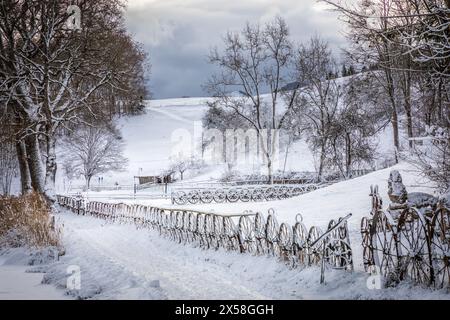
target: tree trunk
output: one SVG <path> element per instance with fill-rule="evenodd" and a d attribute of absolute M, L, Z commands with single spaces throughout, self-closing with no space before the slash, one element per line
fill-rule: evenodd
<path fill-rule="evenodd" d="M 323 170 L 324 166 L 325 154 L 325 148 L 323 145 L 321 148 L 319 164 L 318 177 L 319 181 L 322 181 Z"/>
<path fill-rule="evenodd" d="M 88 191 L 90 187 L 90 183 L 92 176 L 85 176 L 86 184 L 86 191 Z"/>
<path fill-rule="evenodd" d="M 25 143 L 21 140 L 17 140 L 16 145 L 16 150 L 19 167 L 20 176 L 21 182 L 21 191 L 23 195 L 30 193 L 32 191 L 31 178 L 28 164 L 27 159 Z"/>
<path fill-rule="evenodd" d="M 400 148 L 399 141 L 398 116 L 397 106 L 395 98 L 395 92 L 394 81 L 391 68 L 393 64 L 391 60 L 390 53 L 390 49 L 385 39 L 383 42 L 384 51 L 384 55 L 382 58 L 386 64 L 383 69 L 384 69 L 384 73 L 386 77 L 387 92 L 389 99 L 391 103 L 392 110 L 391 111 L 392 115 L 391 116 L 391 121 L 393 129 L 393 135 L 395 151 L 394 158 L 395 156 L 395 162 L 398 163 L 398 153 Z M 385 30 L 387 28 L 385 24 L 384 26 Z"/>
<path fill-rule="evenodd" d="M 411 106 L 407 109 L 405 105 L 405 109 L 407 124 L 407 131 L 408 137 L 409 139 L 413 138 L 413 128 L 412 121 Z M 409 148 L 412 149 L 413 147 L 413 141 L 411 140 L 409 140 Z"/>
<path fill-rule="evenodd" d="M 398 118 L 397 111 L 393 112 L 391 123 L 393 128 L 393 134 L 395 151 L 394 155 L 395 163 L 398 163 L 399 142 L 399 135 L 398 122 Z"/>
<path fill-rule="evenodd" d="M 56 143 L 55 139 L 53 135 L 47 135 L 47 155 L 46 164 L 45 187 L 45 194 L 48 199 L 52 201 L 56 201 L 55 194 L 55 184 L 57 167 L 56 158 L 56 152 L 55 147 Z"/>
<path fill-rule="evenodd" d="M 290 139 L 289 138 L 288 144 L 286 148 L 285 157 L 283 167 L 283 176 L 284 176 L 286 168 L 287 162 L 289 151 L 289 150 L 291 143 Z"/>
<path fill-rule="evenodd" d="M 412 113 L 411 94 L 411 73 L 409 70 L 411 67 L 411 63 L 408 62 L 407 66 L 408 70 L 404 72 L 402 84 L 402 88 L 404 97 L 404 108 L 406 117 L 407 125 L 407 132 L 409 140 L 409 148 L 412 149 L 413 147 L 413 141 L 410 139 L 413 138 Z"/>
<path fill-rule="evenodd" d="M 351 168 L 352 161 L 351 154 L 351 141 L 350 134 L 348 133 L 346 133 L 346 140 L 345 138 L 346 144 L 346 171 L 347 179 L 352 177 Z"/>
<path fill-rule="evenodd" d="M 273 174 L 272 170 L 273 172 L 272 163 L 272 159 L 270 159 L 269 155 L 267 155 L 267 159 L 268 163 L 267 162 L 268 178 L 268 184 L 273 184 Z"/>
<path fill-rule="evenodd" d="M 40 149 L 38 140 L 36 135 L 28 135 L 25 139 L 26 150 L 27 160 L 28 165 L 31 179 L 31 184 L 34 190 L 37 192 L 44 194 L 44 170 L 42 164 Z"/>
<path fill-rule="evenodd" d="M 389 98 L 391 102 L 392 112 L 391 118 L 391 122 L 393 130 L 393 136 L 395 152 L 394 155 L 395 163 L 398 163 L 398 153 L 400 149 L 399 140 L 398 114 L 396 101 L 395 100 L 395 94 L 394 85 L 391 72 L 390 70 L 385 70 L 387 80 L 388 92 Z"/>

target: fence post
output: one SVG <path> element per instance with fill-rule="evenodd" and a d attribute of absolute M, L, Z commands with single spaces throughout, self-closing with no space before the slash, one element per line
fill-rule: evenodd
<path fill-rule="evenodd" d="M 322 256 L 321 267 L 321 271 L 320 284 L 324 284 L 325 280 L 324 276 L 325 272 L 325 261 L 326 241 L 323 241 L 322 248 Z"/>

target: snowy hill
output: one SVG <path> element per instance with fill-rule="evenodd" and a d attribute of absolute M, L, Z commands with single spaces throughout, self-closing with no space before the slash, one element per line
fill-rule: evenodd
<path fill-rule="evenodd" d="M 138 116 L 120 118 L 117 122 L 122 134 L 125 145 L 124 156 L 129 159 L 128 167 L 122 172 L 112 172 L 103 175 L 105 185 L 113 185 L 116 181 L 121 185 L 133 185 L 133 176 L 142 175 L 158 175 L 169 166 L 172 146 L 171 135 L 177 130 L 186 130 L 193 135 L 195 123 L 201 124 L 202 118 L 208 108 L 206 102 L 212 98 L 179 98 L 175 99 L 152 100 L 146 101 L 145 113 Z M 299 141 L 290 147 L 289 154 L 286 164 L 286 170 L 303 171 L 314 171 L 314 160 L 305 141 Z M 210 168 L 201 175 L 200 180 L 217 179 L 225 172 L 225 167 Z M 81 185 L 85 182 L 81 179 L 72 183 L 76 185 Z M 63 178 L 59 172 L 61 186 Z M 96 178 L 91 181 L 96 185 Z M 199 178 L 190 177 L 194 180 L 198 180 Z"/>
<path fill-rule="evenodd" d="M 134 184 L 133 177 L 137 175 L 157 175 L 169 167 L 172 146 L 171 135 L 177 130 L 185 130 L 193 135 L 195 124 L 201 125 L 202 118 L 207 110 L 206 102 L 212 98 L 200 98 L 185 98 L 153 100 L 146 101 L 146 108 L 144 114 L 137 116 L 119 118 L 117 122 L 122 134 L 125 144 L 125 155 L 129 160 L 128 167 L 122 172 L 112 172 L 103 175 L 103 183 L 108 186 L 117 183 L 130 186 Z M 289 149 L 289 153 L 286 162 L 286 171 L 315 171 L 314 159 L 305 140 L 301 140 L 294 143 Z M 391 129 L 388 127 L 378 135 L 380 153 L 392 153 Z M 217 166 L 213 168 L 207 168 L 205 172 L 201 174 L 201 180 L 217 179 L 226 171 L 225 166 Z M 281 149 L 280 159 L 284 162 L 285 150 Z M 72 183 L 76 185 L 83 185 L 84 181 L 80 179 Z M 189 172 L 186 178 L 198 181 L 200 177 L 189 176 Z M 59 171 L 59 185 L 62 185 L 62 175 Z M 97 181 L 94 176 L 93 186 Z"/>

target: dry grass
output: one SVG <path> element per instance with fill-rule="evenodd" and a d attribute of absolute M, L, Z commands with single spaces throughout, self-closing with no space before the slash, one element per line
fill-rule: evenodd
<path fill-rule="evenodd" d="M 43 197 L 36 193 L 31 194 L 19 197 L 0 197 L 0 244 L 2 244 L 16 247 L 21 246 L 27 246 L 39 248 L 50 246 L 59 247 L 60 241 L 60 229 L 55 227 L 54 222 L 50 214 L 51 210 L 49 206 Z"/>

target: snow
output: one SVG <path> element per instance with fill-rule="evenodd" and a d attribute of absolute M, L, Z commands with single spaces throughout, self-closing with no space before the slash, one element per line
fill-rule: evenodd
<path fill-rule="evenodd" d="M 143 175 L 159 175 L 170 166 L 170 160 L 174 143 L 171 138 L 174 132 L 181 130 L 194 136 L 194 129 L 195 125 L 201 124 L 202 118 L 208 109 L 206 102 L 212 98 L 198 97 L 200 98 L 185 98 L 154 100 L 146 101 L 146 111 L 143 115 L 119 118 L 117 122 L 125 144 L 124 156 L 129 159 L 129 165 L 121 172 L 113 172 L 102 175 L 104 179 L 102 185 L 112 186 L 116 183 L 131 190 L 134 183 L 134 176 Z M 304 138 L 290 145 L 285 171 L 315 171 L 314 158 Z M 198 177 L 186 172 L 186 181 L 217 180 L 226 172 L 226 165 L 218 165 L 205 168 L 205 172 Z M 393 147 L 391 129 L 389 125 L 385 130 L 381 131 L 377 137 L 380 154 L 393 154 Z M 63 177 L 62 170 L 58 170 L 57 185 L 59 192 L 65 192 L 69 184 L 67 178 Z M 286 148 L 281 148 L 279 159 L 280 169 L 283 169 Z M 254 169 L 252 166 L 245 167 L 239 166 L 240 174 L 251 174 Z M 81 178 L 72 182 L 72 185 L 83 186 L 85 181 Z M 98 186 L 97 176 L 92 181 L 92 186 Z M 59 152 L 64 152 L 63 145 Z M 62 169 L 62 164 L 58 167 Z"/>
<path fill-rule="evenodd" d="M 187 207 L 224 213 L 238 213 L 248 209 L 265 212 L 270 206 L 274 208 L 280 221 L 294 222 L 296 214 L 300 212 L 307 227 L 314 225 L 325 227 L 329 220 L 353 213 L 349 223 L 352 247 L 354 251 L 355 269 L 353 273 L 335 270 L 327 270 L 325 276 L 326 283 L 320 286 L 320 269 L 316 267 L 292 269 L 272 257 L 259 257 L 233 252 L 206 250 L 176 243 L 162 237 L 154 230 L 138 229 L 130 225 L 113 224 L 99 219 L 62 212 L 57 217 L 58 223 L 64 227 L 62 240 L 67 253 L 56 262 L 39 269 L 45 272 L 43 282 L 64 290 L 70 297 L 82 299 L 306 299 L 450 299 L 448 291 L 427 289 L 405 282 L 394 288 L 371 290 L 367 287 L 368 276 L 362 269 L 361 237 L 359 231 L 360 218 L 369 214 L 370 207 L 369 186 L 378 183 L 381 196 L 387 200 L 387 185 L 390 169 L 385 169 L 364 176 L 332 185 L 294 198 L 274 202 L 195 205 Z M 6 281 L 1 290 L 15 297 L 28 291 L 23 288 L 34 288 L 40 279 L 24 279 L 23 268 L 6 269 L 2 267 L 0 279 L 10 278 L 9 270 L 25 281 L 16 285 Z M 410 166 L 403 163 L 391 168 L 399 171 L 409 192 L 431 192 Z M 81 271 L 81 290 L 66 290 L 68 266 L 78 266 Z M 38 285 L 38 296 L 58 299 L 64 297 L 57 292 L 42 291 L 42 285 Z M 170 206 L 169 200 L 136 200 L 135 202 L 164 206 Z M 37 292 L 32 289 L 27 297 Z"/>
<path fill-rule="evenodd" d="M 387 193 L 390 170 L 398 170 L 402 177 L 408 192 L 418 192 L 433 193 L 428 183 L 419 176 L 415 168 L 404 162 L 393 167 L 381 170 L 356 178 L 334 184 L 324 188 L 289 199 L 272 201 L 258 202 L 215 203 L 205 204 L 187 204 L 182 206 L 172 205 L 170 199 L 157 199 L 147 200 L 141 197 L 134 200 L 120 199 L 120 202 L 142 204 L 165 208 L 183 208 L 223 214 L 238 214 L 248 210 L 255 212 L 260 212 L 267 216 L 268 210 L 273 208 L 279 222 L 285 222 L 294 225 L 296 214 L 300 213 L 307 228 L 318 225 L 322 230 L 326 229 L 330 220 L 345 216 L 352 212 L 352 216 L 348 221 L 351 245 L 354 252 L 354 258 L 357 270 L 363 270 L 360 228 L 360 221 L 364 216 L 368 216 L 371 209 L 370 185 L 379 185 L 379 193 L 383 200 L 386 208 L 389 199 Z M 103 198 L 110 203 L 118 200 Z M 102 197 L 107 197 L 108 193 L 104 192 Z"/>
<path fill-rule="evenodd" d="M 194 137 L 194 129 L 196 125 L 201 125 L 202 117 L 208 109 L 206 102 L 212 98 L 181 98 L 177 99 L 152 100 L 147 101 L 146 111 L 143 115 L 120 118 L 117 122 L 125 144 L 124 156 L 129 159 L 129 163 L 123 172 L 117 172 L 104 174 L 103 184 L 111 186 L 115 184 L 126 185 L 131 189 L 134 182 L 133 176 L 144 175 L 159 175 L 169 167 L 173 148 L 175 144 L 171 139 L 174 132 L 184 131 Z M 311 154 L 307 148 L 306 143 L 302 142 L 291 147 L 290 156 L 287 163 L 287 170 L 313 170 L 314 166 Z M 227 166 L 219 165 L 207 168 L 200 178 L 192 176 L 193 180 L 217 179 L 221 177 Z M 58 176 L 59 191 L 64 191 L 64 185 L 68 183 L 59 171 Z M 73 185 L 84 185 L 84 180 L 81 178 L 73 183 Z M 92 180 L 93 187 L 97 185 L 96 176 Z M 307 161 L 297 161 L 305 156 L 309 157 Z M 186 178 L 190 179 L 190 172 L 186 172 Z"/>
<path fill-rule="evenodd" d="M 449 299 L 450 295 L 437 291 L 415 287 L 407 282 L 394 289 L 369 290 L 366 285 L 367 275 L 359 271 L 352 273 L 342 271 L 328 270 L 325 275 L 326 284 L 320 286 L 320 270 L 316 267 L 301 269 L 291 269 L 272 257 L 257 257 L 230 252 L 206 250 L 182 245 L 160 237 L 154 230 L 138 229 L 129 225 L 111 224 L 96 218 L 78 216 L 67 212 L 59 214 L 59 221 L 65 225 L 64 240 L 68 253 L 49 268 L 45 276 L 45 281 L 63 287 L 67 278 L 66 271 L 68 265 L 78 265 L 81 271 L 81 290 L 67 292 L 78 298 L 106 299 L 294 299 Z"/>
<path fill-rule="evenodd" d="M 55 300 L 68 299 L 68 297 L 64 295 L 64 291 L 56 289 L 54 286 L 42 284 L 43 274 L 39 269 L 34 269 L 27 265 L 30 261 L 30 254 L 28 250 L 23 248 L 17 248 L 0 252 L 0 300 L 31 300 Z"/>
<path fill-rule="evenodd" d="M 259 202 L 185 205 L 180 207 L 224 214 L 237 214 L 247 210 L 263 212 L 266 216 L 269 209 L 274 208 L 278 221 L 293 224 L 298 213 L 302 214 L 304 223 L 307 227 L 318 226 L 325 229 L 329 221 L 353 213 L 348 223 L 355 264 L 355 273 L 327 270 L 325 285 L 319 285 L 320 271 L 317 267 L 293 270 L 270 257 L 256 257 L 229 252 L 204 250 L 178 244 L 162 238 L 154 230 L 138 229 L 132 226 L 112 224 L 96 219 L 63 212 L 58 217 L 59 223 L 64 225 L 63 240 L 67 254 L 58 261 L 45 268 L 44 281 L 65 289 L 68 266 L 79 266 L 81 271 L 81 290 L 64 290 L 73 297 L 84 299 L 338 299 L 449 299 L 450 295 L 443 291 L 435 291 L 418 287 L 406 282 L 395 288 L 376 290 L 368 290 L 366 282 L 368 275 L 363 272 L 360 227 L 361 218 L 369 215 L 371 204 L 369 189 L 371 185 L 378 185 L 380 194 L 387 204 L 388 178 L 391 170 L 398 170 L 408 191 L 432 193 L 429 182 L 418 176 L 414 168 L 404 162 L 395 166 L 332 185 L 294 198 L 268 202 Z M 133 175 L 156 175 L 168 167 L 172 148 L 171 135 L 176 129 L 183 129 L 193 134 L 195 121 L 200 121 L 207 109 L 206 98 L 187 98 L 149 101 L 144 115 L 119 119 L 119 125 L 126 145 L 125 156 L 130 159 L 128 168 L 123 172 L 104 175 L 104 183 L 109 186 L 117 182 L 125 189 L 89 193 L 90 199 L 98 201 L 136 203 L 168 208 L 180 206 L 172 205 L 169 199 L 151 199 L 151 190 L 138 191 L 139 196 L 133 201 Z M 308 171 L 314 169 L 314 161 L 305 141 L 301 140 L 290 147 L 286 170 Z M 215 165 L 207 168 L 198 174 L 186 175 L 185 183 L 197 184 L 206 181 L 216 181 L 227 170 L 225 165 Z M 380 150 L 392 150 L 388 128 L 379 135 Z"/>

